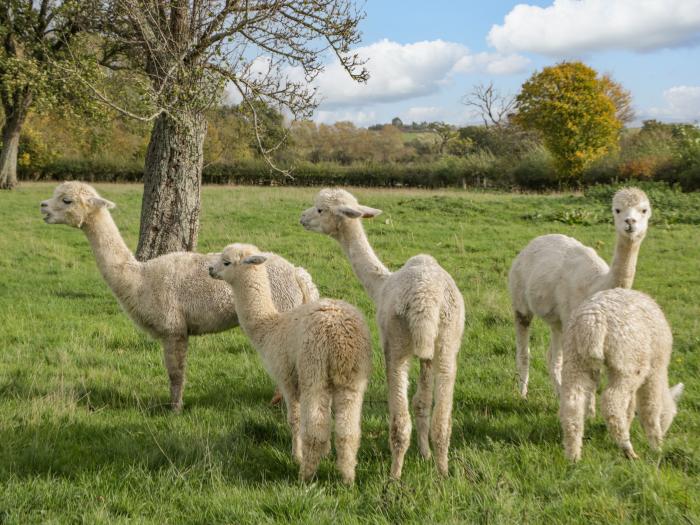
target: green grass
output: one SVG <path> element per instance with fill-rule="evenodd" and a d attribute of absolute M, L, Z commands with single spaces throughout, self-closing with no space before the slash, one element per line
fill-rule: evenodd
<path fill-rule="evenodd" d="M 530 399 L 522 402 L 516 392 L 513 337 L 506 284 L 508 266 L 517 252 L 534 236 L 555 231 L 572 235 L 610 259 L 614 239 L 607 203 L 578 196 L 527 196 L 391 190 L 356 190 L 360 200 L 385 212 L 366 224 L 370 241 L 391 269 L 418 252 L 432 253 L 455 278 L 467 301 L 468 324 L 459 360 L 449 479 L 439 479 L 432 463 L 420 460 L 414 441 L 407 455 L 402 482 L 390 482 L 385 381 L 371 305 L 334 240 L 304 231 L 298 224 L 299 212 L 310 205 L 315 189 L 212 187 L 204 188 L 200 251 L 217 251 L 231 241 L 246 241 L 279 253 L 310 271 L 323 295 L 356 303 L 367 315 L 375 340 L 375 368 L 365 403 L 356 487 L 343 488 L 330 459 L 323 461 L 315 484 L 298 484 L 283 409 L 267 406 L 274 386 L 240 330 L 191 339 L 184 413 L 175 417 L 165 410 L 169 391 L 158 345 L 139 332 L 121 311 L 98 272 L 83 233 L 65 226 L 47 226 L 40 220 L 38 203 L 52 194 L 52 184 L 25 184 L 15 192 L 0 195 L 0 523 L 270 523 L 274 522 L 351 523 L 461 522 L 474 523 L 700 523 L 700 357 L 700 237 L 698 230 L 700 195 L 691 195 L 658 211 L 642 249 L 635 286 L 657 298 L 672 324 L 676 340 L 669 379 L 686 382 L 686 393 L 661 454 L 649 450 L 637 422 L 633 427 L 633 441 L 642 460 L 628 462 L 610 440 L 600 416 L 587 425 L 582 462 L 572 466 L 563 458 L 555 399 L 542 357 L 549 336 L 539 320 L 534 326 Z M 130 247 L 136 246 L 141 188 L 135 185 L 98 185 L 103 195 L 119 204 L 113 215 Z"/>

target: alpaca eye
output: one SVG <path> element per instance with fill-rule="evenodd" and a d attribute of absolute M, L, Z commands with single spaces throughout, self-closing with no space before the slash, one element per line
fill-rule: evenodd
<path fill-rule="evenodd" d="M 620 209 L 615 209 L 615 213 L 618 214 L 620 213 Z"/>
<path fill-rule="evenodd" d="M 319 209 L 317 210 L 320 215 L 322 213 L 322 209 Z"/>
<path fill-rule="evenodd" d="M 647 213 L 647 209 L 643 209 L 642 212 L 642 214 L 646 214 Z"/>
<path fill-rule="evenodd" d="M 225 266 L 229 266 L 231 264 L 230 261 L 224 261 L 223 264 Z"/>
<path fill-rule="evenodd" d="M 72 203 L 73 201 L 71 199 L 67 198 L 64 198 L 62 199 L 63 203 L 67 204 L 67 205 Z"/>

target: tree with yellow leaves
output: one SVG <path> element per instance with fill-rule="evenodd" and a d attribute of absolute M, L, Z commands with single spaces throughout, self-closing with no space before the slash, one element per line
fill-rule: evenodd
<path fill-rule="evenodd" d="M 615 101 L 610 97 L 610 93 L 619 93 L 629 107 L 629 94 L 608 76 L 599 76 L 595 70 L 580 62 L 563 62 L 534 73 L 524 84 L 516 99 L 517 112 L 513 117 L 516 122 L 525 128 L 537 130 L 541 134 L 545 144 L 554 157 L 562 179 L 577 179 L 589 163 L 618 147 L 619 134 L 623 124 L 618 117 L 619 112 Z"/>

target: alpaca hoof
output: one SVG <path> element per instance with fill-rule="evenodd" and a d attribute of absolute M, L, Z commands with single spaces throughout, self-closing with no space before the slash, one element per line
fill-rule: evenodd
<path fill-rule="evenodd" d="M 631 460 L 635 460 L 639 459 L 639 457 L 634 451 L 632 448 L 628 448 L 630 449 L 625 449 L 624 452 L 626 457 Z"/>
<path fill-rule="evenodd" d="M 350 473 L 342 473 L 341 476 L 342 483 L 346 486 L 351 486 L 353 485 L 355 480 L 355 476 L 354 472 Z"/>
<path fill-rule="evenodd" d="M 183 409 L 183 403 L 179 402 L 181 403 L 172 403 L 171 406 L 171 410 L 173 414 L 181 414 Z"/>
<path fill-rule="evenodd" d="M 432 456 L 431 449 L 428 447 L 424 448 L 421 448 L 420 452 L 421 456 L 424 460 L 430 460 Z"/>
<path fill-rule="evenodd" d="M 270 406 L 276 406 L 280 404 L 283 399 L 283 397 L 279 390 L 276 390 L 274 394 L 269 403 Z"/>
<path fill-rule="evenodd" d="M 519 386 L 519 393 L 521 398 L 523 399 L 527 399 L 528 389 L 528 385 L 526 384 Z"/>
<path fill-rule="evenodd" d="M 566 458 L 571 462 L 573 463 L 577 463 L 581 458 L 581 452 L 580 447 L 578 450 L 571 448 L 567 448 L 565 447 L 564 453 Z"/>
<path fill-rule="evenodd" d="M 445 460 L 440 460 L 436 461 L 436 464 L 438 472 L 442 477 L 447 477 L 449 474 L 448 466 L 448 462 L 445 458 Z"/>

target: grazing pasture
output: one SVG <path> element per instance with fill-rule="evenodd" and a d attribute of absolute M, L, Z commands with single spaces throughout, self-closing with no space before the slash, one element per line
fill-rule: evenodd
<path fill-rule="evenodd" d="M 615 237 L 608 200 L 578 195 L 523 195 L 411 190 L 352 190 L 361 202 L 385 211 L 365 224 L 370 242 L 389 269 L 395 269 L 414 253 L 429 252 L 452 274 L 466 299 L 468 320 L 460 355 L 455 397 L 449 479 L 440 479 L 433 462 L 420 460 L 414 434 L 400 482 L 390 481 L 386 385 L 373 308 L 334 240 L 304 231 L 298 222 L 301 211 L 310 206 L 317 188 L 204 187 L 199 250 L 214 252 L 231 242 L 251 242 L 309 270 L 323 296 L 343 299 L 358 306 L 368 317 L 374 340 L 374 371 L 365 400 L 356 487 L 343 487 L 329 457 L 322 462 L 316 483 L 299 484 L 283 408 L 267 405 L 275 386 L 240 329 L 191 339 L 183 413 L 177 417 L 168 411 L 169 390 L 159 345 L 137 330 L 121 310 L 97 270 L 90 248 L 82 232 L 62 225 L 44 225 L 38 203 L 51 195 L 55 184 L 28 183 L 11 193 L 0 193 L 0 523 L 260 523 L 283 522 L 343 523 L 452 522 L 515 523 L 698 523 L 700 517 L 700 194 L 649 193 L 655 213 L 639 258 L 635 287 L 653 296 L 666 313 L 676 339 L 669 374 L 671 385 L 683 380 L 687 388 L 661 454 L 651 452 L 636 421 L 631 436 L 640 461 L 627 461 L 611 440 L 599 415 L 588 423 L 582 461 L 574 466 L 564 459 L 555 397 L 545 369 L 546 328 L 538 319 L 533 323 L 531 380 L 527 402 L 517 394 L 514 338 L 507 288 L 507 271 L 516 253 L 536 235 L 558 232 L 576 237 L 610 261 Z M 141 191 L 140 185 L 97 185 L 102 195 L 118 204 L 112 215 L 132 250 L 137 241 Z"/>

